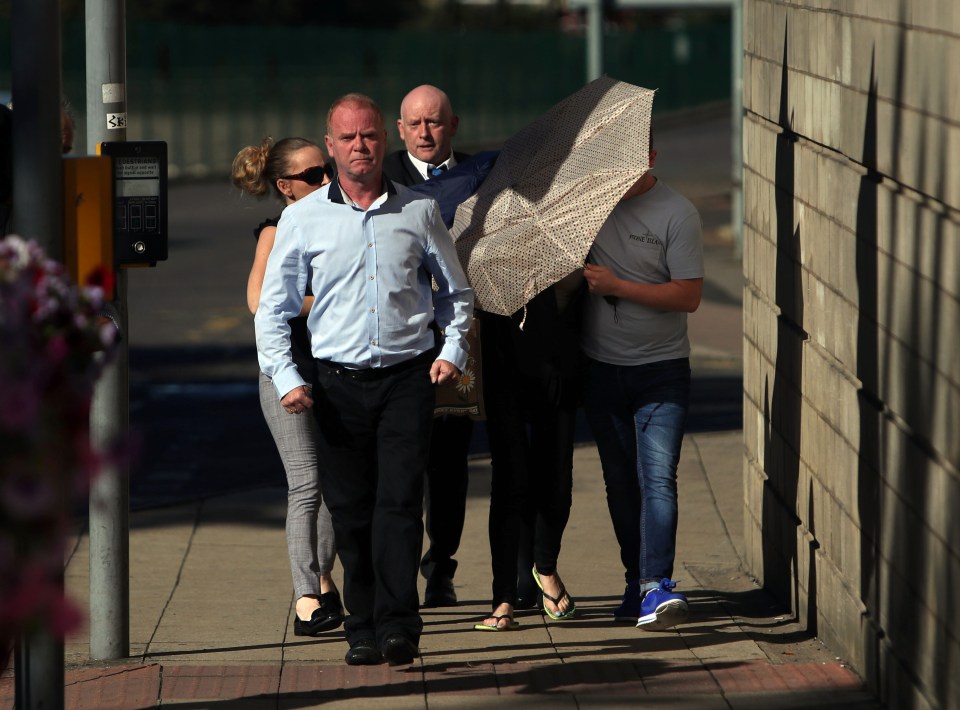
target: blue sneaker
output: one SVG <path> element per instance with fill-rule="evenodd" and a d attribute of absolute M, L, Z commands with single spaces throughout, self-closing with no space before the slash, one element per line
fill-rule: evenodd
<path fill-rule="evenodd" d="M 682 594 L 671 592 L 677 584 L 664 577 L 660 583 L 659 587 L 647 591 L 642 600 L 639 619 L 636 624 L 637 628 L 652 631 L 660 631 L 665 630 L 685 621 L 688 615 L 688 604 L 686 598 Z"/>
<path fill-rule="evenodd" d="M 639 580 L 632 580 L 627 583 L 620 606 L 612 613 L 616 621 L 628 621 L 635 623 L 638 618 L 641 614 L 641 599 L 640 584 Z"/>

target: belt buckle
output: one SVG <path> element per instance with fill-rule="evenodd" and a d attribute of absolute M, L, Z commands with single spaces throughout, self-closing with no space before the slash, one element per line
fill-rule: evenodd
<path fill-rule="evenodd" d="M 358 382 L 362 382 L 370 379 L 368 375 L 369 370 L 360 369 L 347 367 L 338 365 L 337 368 L 337 373 L 350 379 Z"/>

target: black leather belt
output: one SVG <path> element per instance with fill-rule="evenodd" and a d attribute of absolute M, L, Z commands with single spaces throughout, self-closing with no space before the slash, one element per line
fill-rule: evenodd
<path fill-rule="evenodd" d="M 421 364 L 425 364 L 434 360 L 433 351 L 428 351 L 408 360 L 385 367 L 357 369 L 343 364 L 317 358 L 317 363 L 331 370 L 335 374 L 363 382 L 379 380 L 389 376 L 397 374 Z"/>

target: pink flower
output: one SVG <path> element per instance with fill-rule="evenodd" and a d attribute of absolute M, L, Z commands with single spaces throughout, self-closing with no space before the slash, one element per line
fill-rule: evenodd
<path fill-rule="evenodd" d="M 101 292 L 112 293 L 115 285 L 115 277 L 114 272 L 102 265 L 97 265 L 87 276 L 85 282 L 85 286 L 99 287 Z"/>
<path fill-rule="evenodd" d="M 115 338 L 115 327 L 102 321 L 99 311 L 103 304 L 102 284 L 89 288 L 77 288 L 62 265 L 48 259 L 36 243 L 10 236 L 0 239 L 0 527 L 0 671 L 5 665 L 8 645 L 3 641 L 38 626 L 61 636 L 80 622 L 79 611 L 64 598 L 58 578 L 62 570 L 63 544 L 74 501 L 83 493 L 102 461 L 89 444 L 89 400 L 97 376 Z"/>
<path fill-rule="evenodd" d="M 111 320 L 104 317 L 104 322 L 100 322 L 99 333 L 99 339 L 103 348 L 109 348 L 116 342 L 118 331 L 115 323 Z"/>

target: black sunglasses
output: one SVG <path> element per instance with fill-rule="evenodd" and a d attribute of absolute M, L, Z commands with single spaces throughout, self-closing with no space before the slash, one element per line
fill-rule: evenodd
<path fill-rule="evenodd" d="M 323 184 L 325 177 L 330 177 L 327 165 L 318 165 L 306 169 L 299 173 L 291 175 L 284 175 L 279 179 L 290 180 L 300 180 L 312 186 Z"/>

